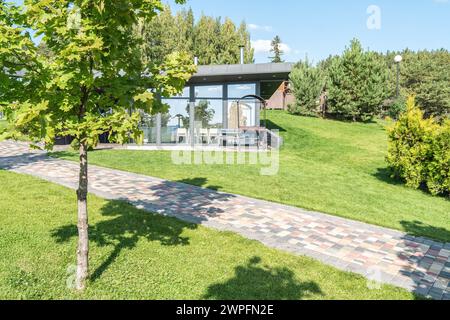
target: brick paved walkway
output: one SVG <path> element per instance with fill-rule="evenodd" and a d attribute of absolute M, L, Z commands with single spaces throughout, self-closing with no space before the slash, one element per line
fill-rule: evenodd
<path fill-rule="evenodd" d="M 126 200 L 139 208 L 222 230 L 234 231 L 248 238 L 258 240 L 268 246 L 311 257 L 343 270 L 350 271 L 413 291 L 437 299 L 450 299 L 450 243 L 445 244 L 422 238 L 409 236 L 400 232 L 323 214 L 235 195 L 217 192 L 187 185 L 120 171 L 90 166 L 90 192 L 105 198 Z M 50 158 L 43 152 L 29 150 L 26 144 L 1 141 L 0 146 L 0 168 L 31 175 L 75 189 L 78 173 L 77 163 Z"/>

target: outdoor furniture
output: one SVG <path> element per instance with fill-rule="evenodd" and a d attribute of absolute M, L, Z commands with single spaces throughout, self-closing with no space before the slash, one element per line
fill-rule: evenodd
<path fill-rule="evenodd" d="M 205 144 L 208 143 L 209 139 L 209 134 L 208 129 L 201 128 L 199 134 L 200 142 L 201 144 Z"/>
<path fill-rule="evenodd" d="M 217 128 L 210 128 L 209 131 L 208 142 L 209 144 L 218 143 L 219 139 L 219 129 Z"/>
<path fill-rule="evenodd" d="M 220 145 L 225 146 L 223 147 L 232 146 L 239 146 L 240 139 L 239 138 L 239 130 L 237 129 L 223 129 L 221 130 L 220 141 Z"/>
<path fill-rule="evenodd" d="M 176 132 L 176 142 L 179 143 L 187 143 L 188 139 L 188 130 L 184 128 L 178 128 Z"/>
<path fill-rule="evenodd" d="M 263 127 L 242 127 L 240 128 L 241 132 L 241 136 L 242 136 L 244 141 L 244 145 L 254 146 L 258 147 L 258 148 L 267 146 L 267 129 Z"/>

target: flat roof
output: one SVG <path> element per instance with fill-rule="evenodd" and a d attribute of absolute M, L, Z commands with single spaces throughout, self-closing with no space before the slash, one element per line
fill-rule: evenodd
<path fill-rule="evenodd" d="M 243 64 L 221 65 L 202 65 L 198 66 L 197 74 L 196 72 L 189 81 L 189 83 L 203 83 L 226 82 L 253 81 L 270 80 L 287 80 L 290 73 L 295 64 L 293 63 L 264 63 L 262 64 Z"/>

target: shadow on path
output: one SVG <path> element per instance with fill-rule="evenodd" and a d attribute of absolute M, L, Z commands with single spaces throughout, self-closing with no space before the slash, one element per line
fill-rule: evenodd
<path fill-rule="evenodd" d="M 0 154 L 0 168 L 6 170 L 12 170 L 20 168 L 20 167 L 29 165 L 36 162 L 48 161 L 49 162 L 54 161 L 58 161 L 57 160 L 50 158 L 45 154 L 41 153 L 24 153 L 19 155 L 8 155 L 4 156 Z"/>
<path fill-rule="evenodd" d="M 176 182 L 166 181 L 162 181 L 155 185 L 150 187 L 151 195 L 157 199 L 149 200 L 143 200 L 133 201 L 132 204 L 136 206 L 150 211 L 175 217 L 187 221 L 200 224 L 225 212 L 226 203 L 237 196 L 235 195 L 218 192 L 213 190 L 200 188 L 200 186 L 207 186 L 208 178 L 193 178 L 195 179 L 183 180 Z M 220 189 L 220 186 L 215 186 L 215 188 Z M 192 185 L 194 183 L 197 185 Z"/>
<path fill-rule="evenodd" d="M 402 250 L 398 252 L 397 257 L 406 263 L 399 273 L 403 276 L 408 278 L 413 284 L 412 289 L 414 293 L 420 295 L 416 298 L 428 297 L 437 300 L 450 299 L 450 259 L 449 255 L 450 249 L 450 242 L 448 239 L 446 243 L 431 240 L 417 235 L 431 235 L 436 238 L 450 239 L 450 231 L 444 228 L 440 228 L 425 224 L 419 221 L 401 221 L 401 224 L 408 235 L 403 238 Z"/>

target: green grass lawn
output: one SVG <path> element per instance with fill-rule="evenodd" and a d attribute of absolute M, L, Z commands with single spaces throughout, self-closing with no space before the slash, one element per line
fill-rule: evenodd
<path fill-rule="evenodd" d="M 7 120 L 3 119 L 4 120 L 0 120 L 0 134 L 2 133 L 4 129 L 8 126 L 8 124 Z M 29 141 L 28 137 L 25 135 L 20 137 L 19 136 L 18 140 L 22 141 L 26 142 L 24 141 Z"/>
<path fill-rule="evenodd" d="M 86 293 L 78 294 L 66 286 L 72 283 L 76 248 L 76 199 L 74 191 L 31 177 L 8 172 L 0 171 L 1 190 L 0 205 L 0 299 L 414 299 L 414 295 L 389 285 L 377 290 L 369 290 L 363 277 L 339 271 L 308 258 L 293 255 L 268 248 L 257 242 L 248 240 L 229 232 L 222 232 L 137 210 L 122 202 L 108 201 L 93 196 L 89 196 L 90 234 L 91 243 L 90 262 L 91 277 Z"/>
<path fill-rule="evenodd" d="M 96 151 L 90 153 L 90 163 L 168 179 L 287 204 L 328 213 L 369 223 L 405 231 L 415 235 L 421 235 L 443 241 L 450 241 L 450 201 L 444 198 L 434 197 L 424 192 L 407 188 L 400 182 L 390 179 L 385 160 L 387 145 L 386 131 L 381 123 L 364 124 L 360 123 L 349 123 L 288 115 L 283 112 L 271 111 L 269 117 L 271 126 L 279 128 L 285 140 L 280 156 L 280 170 L 277 176 L 260 176 L 260 167 L 252 165 L 176 165 L 172 163 L 170 152 L 159 152 L 116 150 Z M 76 153 L 64 152 L 55 155 L 66 159 L 77 160 Z"/>
<path fill-rule="evenodd" d="M 7 123 L 7 121 L 5 120 L 0 120 L 0 133 L 5 127 L 6 129 Z"/>

